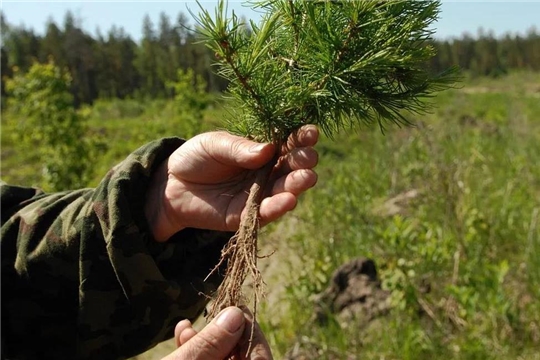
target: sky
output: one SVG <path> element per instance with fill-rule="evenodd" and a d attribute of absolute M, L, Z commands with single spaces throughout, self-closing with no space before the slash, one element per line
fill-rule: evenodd
<path fill-rule="evenodd" d="M 47 1 L 1 0 L 1 8 L 7 22 L 12 25 L 23 25 L 28 28 L 33 28 L 38 34 L 44 34 L 46 21 L 51 18 L 60 26 L 66 13 L 69 9 L 82 23 L 82 27 L 94 36 L 98 27 L 104 35 L 114 25 L 121 27 L 136 41 L 140 40 L 142 33 L 142 20 L 146 13 L 157 26 L 160 12 L 166 12 L 174 23 L 179 11 L 190 17 L 188 8 L 198 14 L 198 7 L 195 1 L 142 1 L 138 0 L 122 1 L 95 0 L 89 1 Z M 540 31 L 540 0 L 534 1 L 448 1 L 442 0 L 440 19 L 435 25 L 437 38 L 443 39 L 459 37 L 466 33 L 476 36 L 479 28 L 493 31 L 496 36 L 500 36 L 506 33 L 519 34 L 525 34 L 533 25 Z M 243 1 L 229 1 L 229 8 L 234 10 L 238 14 L 256 20 L 261 17 L 257 13 L 243 6 Z M 217 1 L 201 1 L 202 5 L 210 9 L 214 8 Z"/>

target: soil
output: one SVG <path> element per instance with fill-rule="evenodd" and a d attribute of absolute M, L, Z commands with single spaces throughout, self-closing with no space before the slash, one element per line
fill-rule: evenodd
<path fill-rule="evenodd" d="M 373 260 L 365 258 L 356 258 L 340 267 L 334 272 L 330 286 L 316 297 L 313 321 L 315 326 L 325 326 L 328 322 L 330 316 L 334 317 L 342 328 L 353 326 L 359 330 L 366 327 L 375 319 L 388 313 L 390 309 L 389 292 L 381 289 L 380 281 L 378 280 L 376 266 Z M 311 342 L 307 339 L 300 338 L 297 342 L 288 352 L 284 358 L 286 360 L 301 360 L 318 358 L 322 355 L 329 359 L 343 359 L 343 353 L 337 352 L 333 353 L 331 349 L 324 349 L 323 353 L 318 344 Z M 356 359 L 352 354 L 345 359 Z"/>

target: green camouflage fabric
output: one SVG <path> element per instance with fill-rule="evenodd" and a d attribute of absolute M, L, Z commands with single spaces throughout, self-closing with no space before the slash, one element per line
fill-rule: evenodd
<path fill-rule="evenodd" d="M 209 296 L 223 280 L 218 273 L 203 281 L 218 261 L 222 247 L 234 234 L 196 229 L 183 229 L 164 244 L 152 240 L 144 213 L 145 195 L 151 173 L 183 142 L 176 138 L 167 138 L 143 146 L 110 171 L 96 188 L 47 194 L 35 189 L 1 184 L 2 359 L 123 359 L 139 354 L 172 336 L 176 323 L 183 318 L 194 320 L 203 312 Z"/>

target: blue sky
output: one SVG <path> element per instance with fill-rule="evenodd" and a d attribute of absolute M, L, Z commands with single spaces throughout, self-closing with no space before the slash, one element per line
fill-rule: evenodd
<path fill-rule="evenodd" d="M 164 11 L 174 20 L 179 12 L 183 12 L 189 16 L 188 7 L 197 12 L 198 8 L 194 1 L 83 1 L 43 1 L 3 0 L 1 6 L 3 12 L 8 23 L 15 25 L 22 25 L 32 28 L 40 34 L 44 32 L 46 22 L 49 17 L 53 18 L 58 25 L 62 24 L 64 16 L 67 10 L 71 10 L 77 18 L 81 19 L 83 28 L 94 35 L 98 26 L 104 34 L 114 25 L 123 27 L 135 40 L 139 40 L 141 36 L 142 20 L 145 14 L 149 14 L 154 23 L 158 23 L 159 13 Z M 436 25 L 437 30 L 436 37 L 440 38 L 459 37 L 465 32 L 475 35 L 480 27 L 489 30 L 493 30 L 496 35 L 501 35 L 508 32 L 524 34 L 534 25 L 540 31 L 540 0 L 536 1 L 517 2 L 511 1 L 442 1 L 441 16 Z M 230 1 L 228 6 L 236 12 L 249 18 L 258 19 L 258 14 L 242 6 L 242 1 Z M 206 7 L 213 8 L 217 1 L 205 1 L 201 3 Z"/>

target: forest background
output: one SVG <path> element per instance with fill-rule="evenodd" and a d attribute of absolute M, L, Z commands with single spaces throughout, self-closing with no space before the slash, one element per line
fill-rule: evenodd
<path fill-rule="evenodd" d="M 365 128 L 356 133 L 341 134 L 333 141 L 323 138 L 318 146 L 320 157 L 318 185 L 302 198 L 297 209 L 283 220 L 264 229 L 262 254 L 277 253 L 261 262 L 269 293 L 259 317 L 277 358 L 348 359 L 540 359 L 540 166 L 540 34 L 533 26 L 527 33 L 496 36 L 490 31 L 432 42 L 439 54 L 426 66 L 435 72 L 456 64 L 462 68 L 463 80 L 456 88 L 425 101 L 434 107 L 430 113 L 410 119 L 414 127 L 388 127 L 383 136 L 379 129 Z M 1 73 L 2 77 L 1 179 L 10 183 L 59 190 L 80 186 L 95 186 L 110 168 L 144 143 L 163 136 L 191 136 L 220 126 L 226 102 L 221 93 L 228 85 L 212 73 L 213 54 L 197 42 L 196 34 L 186 29 L 189 17 L 181 13 L 174 19 L 163 13 L 156 25 L 146 16 L 141 41 L 135 41 L 121 28 L 113 27 L 105 34 L 90 35 L 72 13 L 67 13 L 62 24 L 49 23 L 43 36 L 23 26 L 14 26 L 2 15 Z M 329 314 L 325 324 L 314 321 L 319 295 L 332 281 L 332 274 L 341 264 L 359 257 L 372 258 L 377 267 L 377 280 L 364 301 L 360 318 L 344 321 L 341 314 Z M 173 350 L 174 344 L 168 341 L 138 359 L 158 359 Z"/>
<path fill-rule="evenodd" d="M 68 69 L 73 79 L 71 89 L 76 105 L 91 104 L 98 99 L 126 98 L 143 99 L 174 98 L 174 90 L 166 84 L 177 79 L 178 69 L 191 69 L 206 82 L 206 92 L 220 92 L 226 89 L 227 83 L 212 72 L 213 55 L 203 44 L 197 43 L 197 34 L 189 29 L 194 27 L 191 17 L 181 12 L 174 18 L 162 11 L 156 26 L 148 15 L 142 21 L 142 38 L 138 43 L 120 27 L 113 27 L 104 34 L 93 35 L 83 29 L 80 20 L 71 12 L 67 12 L 61 26 L 50 20 L 47 25 L 44 35 L 40 35 L 31 28 L 10 25 L 8 20 L 2 14 L 2 60 L 1 65 L 2 81 L 1 94 L 6 97 L 5 78 L 13 75 L 14 69 L 23 73 L 27 71 L 34 61 L 45 62 L 52 57 L 59 68 Z M 439 53 L 427 66 L 437 72 L 456 64 L 472 76 L 500 76 L 512 70 L 529 70 L 538 71 L 540 67 L 540 34 L 533 24 L 527 34 L 509 34 L 496 38 L 492 31 L 479 29 L 477 36 L 464 35 L 460 38 L 433 41 Z"/>

